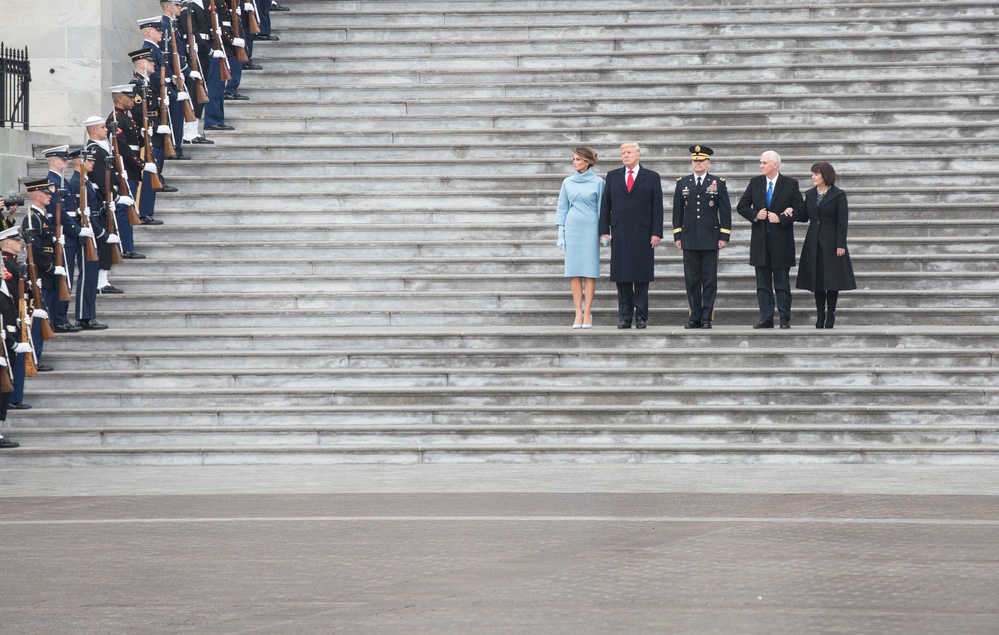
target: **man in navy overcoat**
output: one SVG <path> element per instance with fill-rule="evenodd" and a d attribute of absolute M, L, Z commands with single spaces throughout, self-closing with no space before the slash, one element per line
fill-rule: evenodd
<path fill-rule="evenodd" d="M 628 142 L 621 145 L 621 157 L 624 167 L 608 172 L 601 207 L 599 226 L 600 236 L 611 240 L 611 256 L 610 279 L 617 284 L 619 307 L 619 328 L 631 328 L 633 320 L 638 329 L 645 329 L 648 318 L 648 285 L 654 278 L 654 251 L 663 237 L 663 196 L 660 174 L 639 165 L 640 149 L 636 142 Z"/>
<path fill-rule="evenodd" d="M 761 175 L 752 178 L 737 207 L 738 213 L 751 222 L 750 264 L 755 267 L 760 319 L 753 328 L 773 328 L 775 307 L 774 292 L 776 288 L 776 308 L 780 317 L 780 325 L 782 329 L 790 328 L 791 296 L 789 270 L 795 263 L 795 247 L 793 231 L 793 217 L 804 213 L 804 202 L 797 181 L 779 173 L 780 157 L 776 152 L 768 151 L 762 154 L 760 160 Z"/>

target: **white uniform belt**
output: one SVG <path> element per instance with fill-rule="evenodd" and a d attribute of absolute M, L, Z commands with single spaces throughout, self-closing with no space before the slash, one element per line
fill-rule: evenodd
<path fill-rule="evenodd" d="M 137 152 L 141 151 L 140 150 L 140 147 L 135 145 L 130 145 L 129 147 L 132 151 Z"/>

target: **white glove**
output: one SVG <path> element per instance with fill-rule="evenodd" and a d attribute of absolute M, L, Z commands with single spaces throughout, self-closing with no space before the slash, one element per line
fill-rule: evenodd
<path fill-rule="evenodd" d="M 18 342 L 14 348 L 14 353 L 31 353 L 32 349 L 31 345 L 27 342 Z"/>
<path fill-rule="evenodd" d="M 120 239 L 118 235 L 116 234 L 109 234 L 106 242 L 109 244 L 120 244 Z"/>
<path fill-rule="evenodd" d="M 202 80 L 203 76 L 197 71 L 191 71 L 190 73 L 190 77 L 196 80 Z M 195 53 L 197 50 L 197 46 L 195 46 Z"/>
<path fill-rule="evenodd" d="M 180 91 L 182 92 L 178 92 L 177 99 L 178 103 L 179 102 L 187 100 L 191 100 L 189 94 L 185 91 Z"/>
<path fill-rule="evenodd" d="M 213 50 L 212 55 L 213 57 L 218 59 L 222 59 L 226 58 L 226 53 L 222 50 Z"/>
<path fill-rule="evenodd" d="M 157 134 L 166 135 L 170 135 L 171 131 L 170 127 L 166 125 L 161 125 L 157 127 L 156 132 Z"/>
<path fill-rule="evenodd" d="M 67 272 L 65 268 L 60 266 L 56 266 L 53 270 L 53 275 L 60 276 L 68 276 Z"/>
<path fill-rule="evenodd" d="M 7 367 L 7 363 L 6 358 L 2 355 L 0 355 L 0 368 L 5 368 Z"/>
<path fill-rule="evenodd" d="M 91 215 L 91 211 L 89 207 L 88 207 L 83 210 L 84 217 L 85 215 L 88 219 Z"/>
<path fill-rule="evenodd" d="M 93 229 L 89 227 L 81 227 L 79 232 L 79 236 L 85 238 L 93 238 L 95 235 Z"/>
<path fill-rule="evenodd" d="M 36 308 L 33 312 L 31 318 L 48 319 L 49 317 L 48 313 L 44 309 Z M 40 282 L 39 285 L 40 287 Z"/>
<path fill-rule="evenodd" d="M 556 246 L 560 249 L 564 251 L 566 246 L 565 239 L 565 229 L 563 225 L 559 225 L 558 228 L 557 239 Z"/>
<path fill-rule="evenodd" d="M 233 46 L 240 48 L 244 48 L 245 47 L 245 43 L 244 39 L 240 38 L 234 38 L 233 42 Z"/>
<path fill-rule="evenodd" d="M 127 196 L 119 196 L 117 203 L 118 205 L 129 206 L 134 205 L 134 201 L 131 197 Z"/>
<path fill-rule="evenodd" d="M 128 179 L 128 177 L 126 173 L 123 172 L 119 174 L 122 180 L 127 181 Z"/>
<path fill-rule="evenodd" d="M 65 246 L 65 235 L 60 235 L 57 242 L 62 246 Z"/>
<path fill-rule="evenodd" d="M 151 161 L 146 163 L 144 167 L 144 171 L 154 174 L 158 173 L 157 165 Z"/>
<path fill-rule="evenodd" d="M 253 12 L 254 11 L 253 7 L 253 3 L 248 2 L 244 4 L 244 9 L 249 12 Z"/>
<path fill-rule="evenodd" d="M 170 103 L 170 99 L 168 96 L 164 96 L 162 100 L 162 106 L 167 107 L 168 107 Z"/>

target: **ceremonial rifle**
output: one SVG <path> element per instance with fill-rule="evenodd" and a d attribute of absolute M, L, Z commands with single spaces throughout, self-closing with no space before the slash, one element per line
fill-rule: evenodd
<path fill-rule="evenodd" d="M 164 136 L 164 153 L 166 157 L 172 158 L 177 156 L 176 150 L 173 139 L 173 131 L 169 113 L 169 99 L 166 79 L 165 66 L 161 64 L 160 71 L 160 101 L 159 105 L 160 115 L 160 128 L 165 128 L 167 132 L 156 131 Z M 143 102 L 144 115 L 146 111 L 145 98 Z M 150 152 L 149 157 L 153 156 Z"/>
<path fill-rule="evenodd" d="M 191 76 L 195 78 L 195 87 L 196 97 L 200 105 L 209 102 L 210 98 L 207 92 L 203 74 L 203 70 L 200 65 L 200 59 L 198 53 L 199 46 L 195 38 L 193 26 L 192 11 L 188 9 L 186 18 L 188 47 L 192 70 Z"/>
<path fill-rule="evenodd" d="M 258 18 L 258 10 L 255 0 L 250 0 L 245 3 L 243 9 L 248 12 L 248 19 L 249 29 L 251 34 L 257 34 L 261 32 L 261 29 Z"/>
<path fill-rule="evenodd" d="M 232 19 L 232 24 L 234 39 L 233 43 L 236 48 L 236 58 L 238 63 L 248 63 L 250 60 L 245 49 L 245 41 L 242 39 L 240 30 L 241 26 L 241 10 L 239 4 L 239 0 L 231 0 L 230 11 Z M 236 42 L 243 42 L 243 46 L 236 46 Z"/>
<path fill-rule="evenodd" d="M 21 341 L 28 344 L 31 348 L 31 355 L 25 354 L 25 376 L 36 376 L 38 371 L 36 367 L 35 350 L 31 334 L 31 322 L 32 318 L 29 314 L 28 308 L 30 301 L 26 289 L 25 281 L 22 276 L 18 283 L 18 292 L 20 297 L 18 311 L 21 324 Z"/>
<path fill-rule="evenodd" d="M 118 176 L 119 186 L 119 192 L 126 193 L 131 197 L 131 192 L 127 183 L 127 178 L 123 161 L 118 145 L 116 132 L 110 135 L 112 151 L 114 158 L 116 172 Z M 141 224 L 141 219 L 138 214 L 135 202 L 127 206 L 129 224 L 133 226 Z M 151 183 L 155 191 L 157 184 L 162 188 L 162 183 L 159 179 L 158 174 L 151 174 Z M 114 124 L 117 132 L 118 126 L 116 110 L 114 116 Z M 146 107 L 143 103 L 143 113 L 145 118 L 146 112 Z"/>
<path fill-rule="evenodd" d="M 227 81 L 231 79 L 231 72 L 223 44 L 221 27 L 219 22 L 218 9 L 214 0 L 211 0 L 209 6 L 212 22 L 212 29 L 214 36 L 215 48 L 213 52 L 218 51 L 222 53 L 218 58 L 219 64 L 220 80 Z"/>
<path fill-rule="evenodd" d="M 81 227 L 91 228 L 89 216 L 90 211 L 89 206 L 89 198 L 87 190 L 87 175 L 84 171 L 86 161 L 83 161 L 81 156 L 80 167 L 80 201 L 81 207 L 79 211 L 80 215 Z M 84 245 L 85 255 L 85 260 L 93 262 L 98 260 L 95 237 L 91 236 L 86 238 Z"/>
<path fill-rule="evenodd" d="M 27 266 L 27 272 L 29 279 L 31 303 L 26 309 L 30 309 L 28 314 L 29 322 L 34 319 L 42 319 L 42 332 L 43 340 L 48 340 L 56 337 L 51 325 L 46 307 L 41 292 L 41 284 L 34 261 L 33 254 L 32 233 L 40 238 L 40 228 L 33 230 L 31 226 L 31 210 L 28 211 L 29 224 L 25 250 Z M 44 313 L 41 317 L 34 314 L 40 310 Z M 29 295 L 25 294 L 26 301 Z M 24 282 L 23 276 L 21 282 Z"/>
<path fill-rule="evenodd" d="M 171 53 L 173 61 L 173 71 L 174 83 L 178 91 L 186 93 L 187 86 L 182 74 L 178 45 L 178 41 L 176 35 L 176 20 L 171 18 Z M 187 99 L 182 100 L 185 122 L 190 123 L 197 121 L 189 95 Z"/>
<path fill-rule="evenodd" d="M 65 265 L 63 243 L 63 230 L 61 222 L 62 212 L 62 204 L 65 191 L 61 186 L 56 192 L 57 200 L 54 218 L 55 224 L 54 230 L 56 239 L 55 248 L 55 266 L 60 267 L 66 270 Z M 60 301 L 68 301 L 72 299 L 68 281 L 68 275 L 56 275 Z"/>
<path fill-rule="evenodd" d="M 13 392 L 13 364 L 6 343 L 6 337 L 7 335 L 6 326 L 2 312 L 0 312 L 0 332 L 3 338 L 0 344 L 3 350 L 3 358 L 5 362 L 6 372 L 0 372 L 0 392 Z M 12 307 L 16 306 L 13 299 L 8 296 L 8 299 L 11 303 Z M 0 284 L 6 284 L 4 280 L 0 280 Z M 16 310 L 12 311 L 16 314 Z"/>
<path fill-rule="evenodd" d="M 108 220 L 107 223 L 107 229 L 110 234 L 114 235 L 118 234 L 117 220 L 115 215 L 116 207 L 114 203 L 111 181 L 111 166 L 107 165 L 107 159 L 110 157 L 104 157 L 105 165 L 105 195 L 104 204 Z M 121 251 L 120 244 L 116 243 L 109 244 L 111 260 L 111 264 L 119 264 L 123 263 L 123 256 Z"/>

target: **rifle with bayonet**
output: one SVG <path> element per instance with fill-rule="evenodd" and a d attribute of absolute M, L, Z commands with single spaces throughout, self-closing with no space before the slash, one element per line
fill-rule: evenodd
<path fill-rule="evenodd" d="M 28 233 L 26 237 L 25 248 L 28 280 L 28 287 L 24 290 L 19 289 L 26 302 L 26 306 L 29 328 L 32 319 L 41 319 L 41 329 L 43 340 L 48 340 L 55 337 L 55 332 L 50 323 L 48 311 L 41 293 L 42 286 L 33 257 L 33 241 L 35 237 L 40 236 L 40 228 L 35 229 L 31 228 L 31 212 L 29 209 L 28 216 L 29 220 Z M 22 275 L 21 283 L 25 282 Z M 30 296 L 31 302 L 27 303 Z"/>
<path fill-rule="evenodd" d="M 89 200 L 87 188 L 88 181 L 87 180 L 86 163 L 81 156 L 80 165 L 80 191 L 79 195 L 80 207 L 79 211 L 81 226 L 87 228 L 91 227 L 89 215 L 91 211 L 89 208 Z M 97 254 L 96 241 L 94 236 L 89 236 L 84 241 L 85 260 L 93 262 L 99 259 Z"/>
<path fill-rule="evenodd" d="M 210 0 L 209 11 L 211 16 L 215 47 L 213 51 L 213 56 L 219 59 L 219 65 L 220 79 L 224 82 L 231 79 L 231 72 L 226 54 L 222 37 L 222 32 L 218 14 L 218 8 L 215 3 L 215 0 Z"/>
<path fill-rule="evenodd" d="M 116 209 L 112 187 L 110 166 L 105 164 L 105 172 L 104 170 L 105 182 L 104 187 L 105 197 L 103 202 L 107 217 L 107 231 L 112 235 L 118 235 L 117 219 L 115 215 Z M 123 257 L 119 243 L 109 243 L 107 245 L 110 250 L 110 258 L 112 264 L 119 264 L 123 263 Z M 108 157 L 104 157 L 106 163 Z"/>
<path fill-rule="evenodd" d="M 199 104 L 204 104 L 210 101 L 206 87 L 198 53 L 199 46 L 196 39 L 193 26 L 192 11 L 188 8 L 186 16 L 186 33 L 188 44 L 189 57 L 191 61 L 191 66 L 192 70 L 190 76 L 195 79 L 195 87 L 196 97 Z"/>
<path fill-rule="evenodd" d="M 131 192 L 128 186 L 124 163 L 118 146 L 116 132 L 109 135 L 111 142 L 112 152 L 114 159 L 116 172 L 118 176 L 119 188 L 119 193 L 126 195 L 131 199 Z M 141 219 L 138 214 L 135 200 L 126 207 L 130 226 L 141 225 Z M 158 174 L 152 173 L 151 183 L 154 190 L 157 190 L 157 184 L 162 190 L 162 183 L 159 179 Z M 146 117 L 147 119 L 145 100 L 143 98 L 143 114 L 144 118 L 143 137 L 148 129 L 145 124 Z M 114 123 L 116 130 L 118 126 L 117 117 L 117 112 L 114 113 Z"/>
<path fill-rule="evenodd" d="M 65 191 L 60 185 L 56 192 L 57 199 L 54 217 L 55 226 L 54 230 L 56 241 L 55 246 L 55 266 L 66 271 L 63 244 L 63 229 L 61 221 L 62 217 L 62 204 Z M 72 299 L 68 281 L 68 275 L 56 275 L 57 282 L 60 301 L 68 301 Z"/>
<path fill-rule="evenodd" d="M 245 48 L 245 42 L 241 36 L 241 10 L 239 4 L 239 0 L 231 0 L 230 5 L 230 12 L 232 19 L 232 24 L 234 39 L 233 44 L 236 49 L 236 58 L 238 63 L 248 63 L 250 60 Z"/>
<path fill-rule="evenodd" d="M 169 111 L 169 98 L 166 78 L 165 65 L 162 65 L 159 70 L 160 86 L 159 84 L 160 99 L 159 108 L 160 122 L 156 132 L 163 135 L 163 142 L 164 156 L 172 158 L 177 156 L 176 150 L 173 139 L 173 131 Z M 145 98 L 143 104 L 144 116 L 146 112 Z M 148 156 L 152 157 L 151 152 Z"/>
<path fill-rule="evenodd" d="M 250 0 L 245 3 L 243 8 L 248 14 L 248 21 L 250 33 L 255 35 L 261 32 L 261 29 L 258 18 L 258 9 L 256 5 L 256 0 Z"/>
<path fill-rule="evenodd" d="M 25 354 L 25 375 L 30 377 L 37 375 L 35 354 L 35 350 L 31 334 L 31 322 L 33 318 L 29 309 L 31 302 L 27 292 L 24 278 L 22 277 L 18 283 L 18 293 L 20 298 L 19 302 L 18 311 L 21 324 L 21 341 L 28 344 L 31 349 L 31 354 Z M 43 328 L 48 321 L 44 319 Z"/>
<path fill-rule="evenodd" d="M 181 100 L 183 105 L 184 117 L 186 123 L 194 123 L 197 119 L 189 95 L 186 90 L 187 86 L 181 70 L 181 64 L 176 33 L 176 19 L 171 18 L 171 51 L 174 83 L 178 92 L 178 100 L 182 94 L 185 98 Z M 187 57 L 191 59 L 191 53 Z"/>

